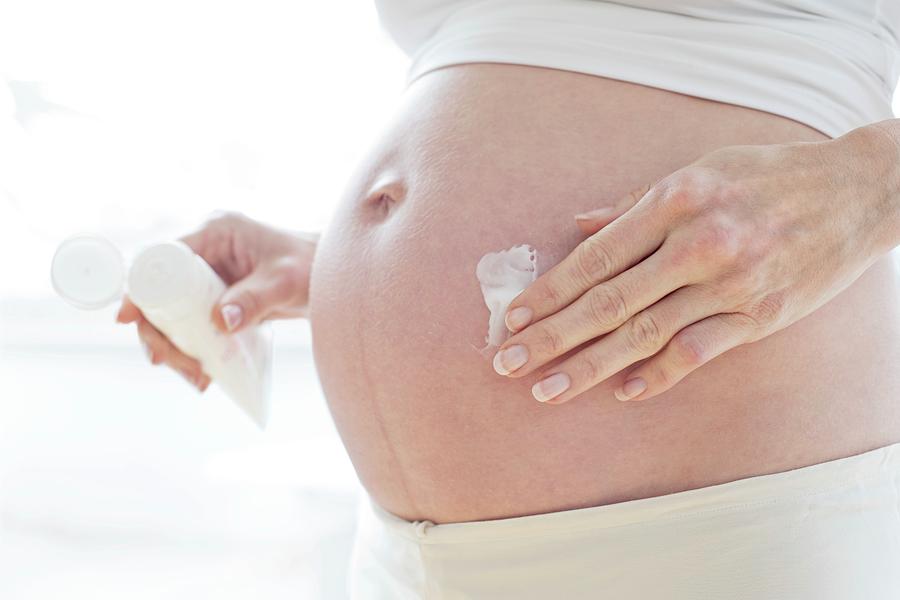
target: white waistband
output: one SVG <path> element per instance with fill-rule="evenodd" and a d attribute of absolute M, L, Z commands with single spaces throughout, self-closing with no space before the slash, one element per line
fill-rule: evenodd
<path fill-rule="evenodd" d="M 408 78 L 410 82 L 435 69 L 456 64 L 490 62 L 546 67 L 602 76 L 766 111 L 804 123 L 834 138 L 854 128 L 893 117 L 891 102 L 900 64 L 896 42 L 883 33 L 874 19 L 857 23 L 800 13 L 789 18 L 716 4 L 709 18 L 607 2 L 576 0 L 485 0 L 462 3 L 414 50 Z"/>
<path fill-rule="evenodd" d="M 726 598 L 733 600 L 889 600 L 900 596 L 900 442 L 856 455 L 789 471 L 752 477 L 684 492 L 602 506 L 505 519 L 435 525 L 429 521 L 409 522 L 364 499 L 362 503 L 348 582 L 351 600 L 454 600 L 514 598 L 520 600 L 615 598 L 619 600 Z"/>
<path fill-rule="evenodd" d="M 900 478 L 900 442 L 859 454 L 783 472 L 756 476 L 716 485 L 659 496 L 607 505 L 510 518 L 459 523 L 437 524 L 427 520 L 411 522 L 389 513 L 369 498 L 372 510 L 390 531 L 421 543 L 432 544 L 485 541 L 580 531 L 590 528 L 605 528 L 686 518 L 706 513 L 736 511 L 752 507 L 796 501 L 808 496 L 861 484 L 873 478 Z"/>

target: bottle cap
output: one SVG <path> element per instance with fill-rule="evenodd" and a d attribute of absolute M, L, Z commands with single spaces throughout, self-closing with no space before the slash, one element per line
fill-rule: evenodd
<path fill-rule="evenodd" d="M 63 298 L 78 308 L 87 309 L 100 309 L 112 303 L 122 295 L 126 275 L 124 259 L 117 247 L 104 238 L 93 236 L 76 236 L 66 240 L 56 249 L 51 266 L 51 281 L 56 292 Z"/>

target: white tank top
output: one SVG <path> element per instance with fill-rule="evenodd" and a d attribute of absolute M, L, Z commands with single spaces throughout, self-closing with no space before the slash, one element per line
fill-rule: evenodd
<path fill-rule="evenodd" d="M 900 0 L 623 0 L 616 2 L 596 0 L 375 0 L 382 24 L 412 60 L 408 76 L 409 82 L 434 69 L 459 63 L 492 62 L 540 66 L 594 74 L 762 110 L 800 121 L 834 138 L 862 125 L 893 117 L 891 102 L 900 72 Z"/>

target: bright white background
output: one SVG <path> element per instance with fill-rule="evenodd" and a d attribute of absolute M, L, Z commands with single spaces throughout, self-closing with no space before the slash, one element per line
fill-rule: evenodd
<path fill-rule="evenodd" d="M 0 3 L 0 600 L 48 599 L 345 598 L 343 587 L 359 492 L 358 483 L 329 416 L 313 369 L 306 322 L 279 323 L 276 330 L 275 390 L 269 429 L 261 433 L 214 388 L 201 397 L 174 373 L 148 365 L 132 328 L 113 324 L 114 308 L 82 313 L 52 296 L 48 267 L 56 244 L 73 233 L 96 232 L 111 238 L 129 255 L 142 245 L 183 234 L 216 208 L 230 208 L 295 229 L 314 231 L 324 227 L 347 178 L 403 91 L 406 60 L 380 29 L 370 0 L 215 2 L 192 0 L 123 1 L 5 0 Z"/>
<path fill-rule="evenodd" d="M 81 313 L 53 297 L 48 278 L 52 251 L 62 239 L 76 232 L 96 232 L 111 238 L 128 254 L 144 244 L 180 235 L 217 207 L 239 209 L 256 218 L 311 232 L 323 228 L 346 180 L 402 92 L 406 60 L 380 30 L 370 0 L 215 2 L 192 0 L 123 1 L 5 0 L 0 6 L 0 600 L 49 599 L 344 598 L 343 585 L 359 493 L 357 481 L 328 414 L 311 361 L 308 326 L 303 321 L 277 324 L 274 404 L 270 427 L 262 434 L 214 389 L 200 397 L 174 374 L 149 365 L 139 349 L 133 329 L 113 324 L 114 309 Z"/>

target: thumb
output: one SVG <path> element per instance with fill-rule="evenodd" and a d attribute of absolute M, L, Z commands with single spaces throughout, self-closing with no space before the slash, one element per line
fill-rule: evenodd
<path fill-rule="evenodd" d="M 234 332 L 257 324 L 280 307 L 289 302 L 294 294 L 295 283 L 290 280 L 285 273 L 260 269 L 240 280 L 227 289 L 217 303 L 212 316 L 214 324 L 223 332 Z"/>
<path fill-rule="evenodd" d="M 630 192 L 621 198 L 613 206 L 609 206 L 582 213 L 575 215 L 576 222 L 578 226 L 585 235 L 589 236 L 594 234 L 629 210 L 643 198 L 653 186 L 651 184 L 647 184 Z"/>

